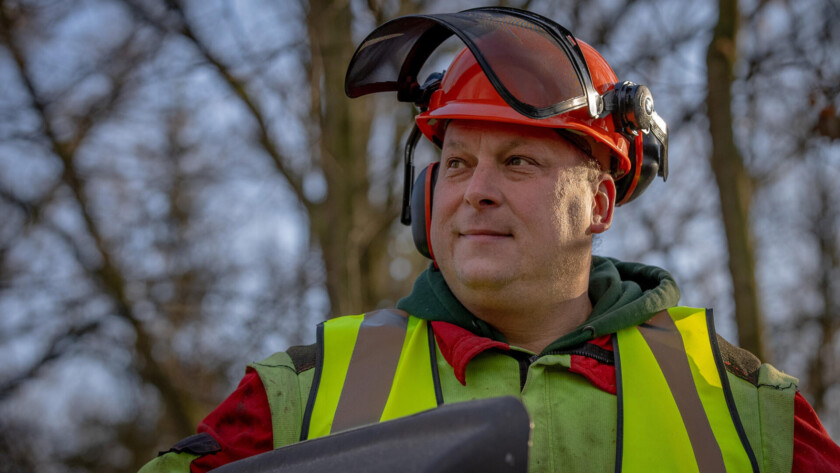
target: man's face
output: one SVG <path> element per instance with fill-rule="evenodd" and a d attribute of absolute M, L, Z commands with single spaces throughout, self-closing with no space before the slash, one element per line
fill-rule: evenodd
<path fill-rule="evenodd" d="M 440 168 L 434 195 L 430 237 L 435 257 L 446 281 L 458 296 L 458 289 L 499 289 L 512 283 L 544 282 L 549 285 L 563 280 L 563 271 L 578 271 L 583 257 L 588 261 L 592 234 L 607 230 L 611 221 L 614 193 L 603 188 L 612 186 L 611 178 L 586 165 L 586 155 L 550 129 L 492 122 L 453 120 L 447 128 L 441 154 Z"/>

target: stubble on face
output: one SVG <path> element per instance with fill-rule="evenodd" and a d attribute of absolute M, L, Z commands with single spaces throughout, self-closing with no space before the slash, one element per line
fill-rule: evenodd
<path fill-rule="evenodd" d="M 564 281 L 568 279 L 568 275 L 588 271 L 590 258 L 592 237 L 587 225 L 589 221 L 591 202 L 588 192 L 592 188 L 589 169 L 583 166 L 578 166 L 561 175 L 554 192 L 550 198 L 553 202 L 549 206 L 555 209 L 553 226 L 557 229 L 558 234 L 567 233 L 567 238 L 557 246 L 554 257 L 546 261 L 553 266 L 553 280 L 558 281 Z"/>

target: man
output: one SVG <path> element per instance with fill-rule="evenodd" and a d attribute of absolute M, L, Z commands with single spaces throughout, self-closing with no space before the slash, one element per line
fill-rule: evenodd
<path fill-rule="evenodd" d="M 715 336 L 710 312 L 677 306 L 679 291 L 670 274 L 660 269 L 591 255 L 592 235 L 609 230 L 615 206 L 635 199 L 657 174 L 667 177 L 667 127 L 655 112 L 650 92 L 643 86 L 619 82 L 611 68 L 595 50 L 546 18 L 517 10 L 486 8 L 451 14 L 399 18 L 376 29 L 359 47 L 348 71 L 347 91 L 351 97 L 390 89 L 419 106 L 418 130 L 441 147 L 441 159 L 421 173 L 408 199 L 412 178 L 411 155 L 419 133 L 414 133 L 407 146 L 405 223 L 410 221 L 418 249 L 433 261 L 396 309 L 334 319 L 319 326 L 317 345 L 291 348 L 251 366 L 236 391 L 199 425 L 199 432 L 145 467 L 143 471 L 202 471 L 278 447 L 460 401 L 506 395 L 520 398 L 534 422 L 528 468 L 532 471 L 840 471 L 840 449 L 830 439 L 791 378 Z M 419 85 L 416 76 L 431 52 L 453 33 L 467 44 L 445 73 Z"/>

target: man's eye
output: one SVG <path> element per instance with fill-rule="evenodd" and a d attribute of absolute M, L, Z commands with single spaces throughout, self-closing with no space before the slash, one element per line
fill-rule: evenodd
<path fill-rule="evenodd" d="M 508 163 L 509 165 L 516 166 L 521 166 L 529 164 L 529 161 L 522 157 L 518 156 L 514 156 L 510 158 L 509 157 Z"/>
<path fill-rule="evenodd" d="M 463 160 L 456 158 L 451 158 L 446 161 L 446 167 L 449 169 L 454 169 L 461 168 L 465 165 L 464 164 Z"/>

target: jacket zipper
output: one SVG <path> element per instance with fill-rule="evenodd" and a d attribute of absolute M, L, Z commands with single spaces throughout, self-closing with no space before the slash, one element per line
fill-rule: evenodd
<path fill-rule="evenodd" d="M 555 350 L 536 355 L 529 355 L 519 352 L 512 352 L 509 354 L 517 360 L 519 366 L 520 392 L 524 389 L 528 371 L 531 365 L 543 356 L 554 355 L 561 355 L 566 354 L 584 356 L 594 359 L 600 363 L 614 365 L 614 358 L 600 353 L 577 348 L 578 349 L 559 350 Z"/>
<path fill-rule="evenodd" d="M 584 356 L 594 359 L 600 363 L 614 365 L 614 357 L 591 351 L 580 349 L 572 349 L 570 350 L 562 350 L 550 351 L 540 355 L 535 355 L 536 358 L 547 355 L 553 355 L 566 354 Z"/>

